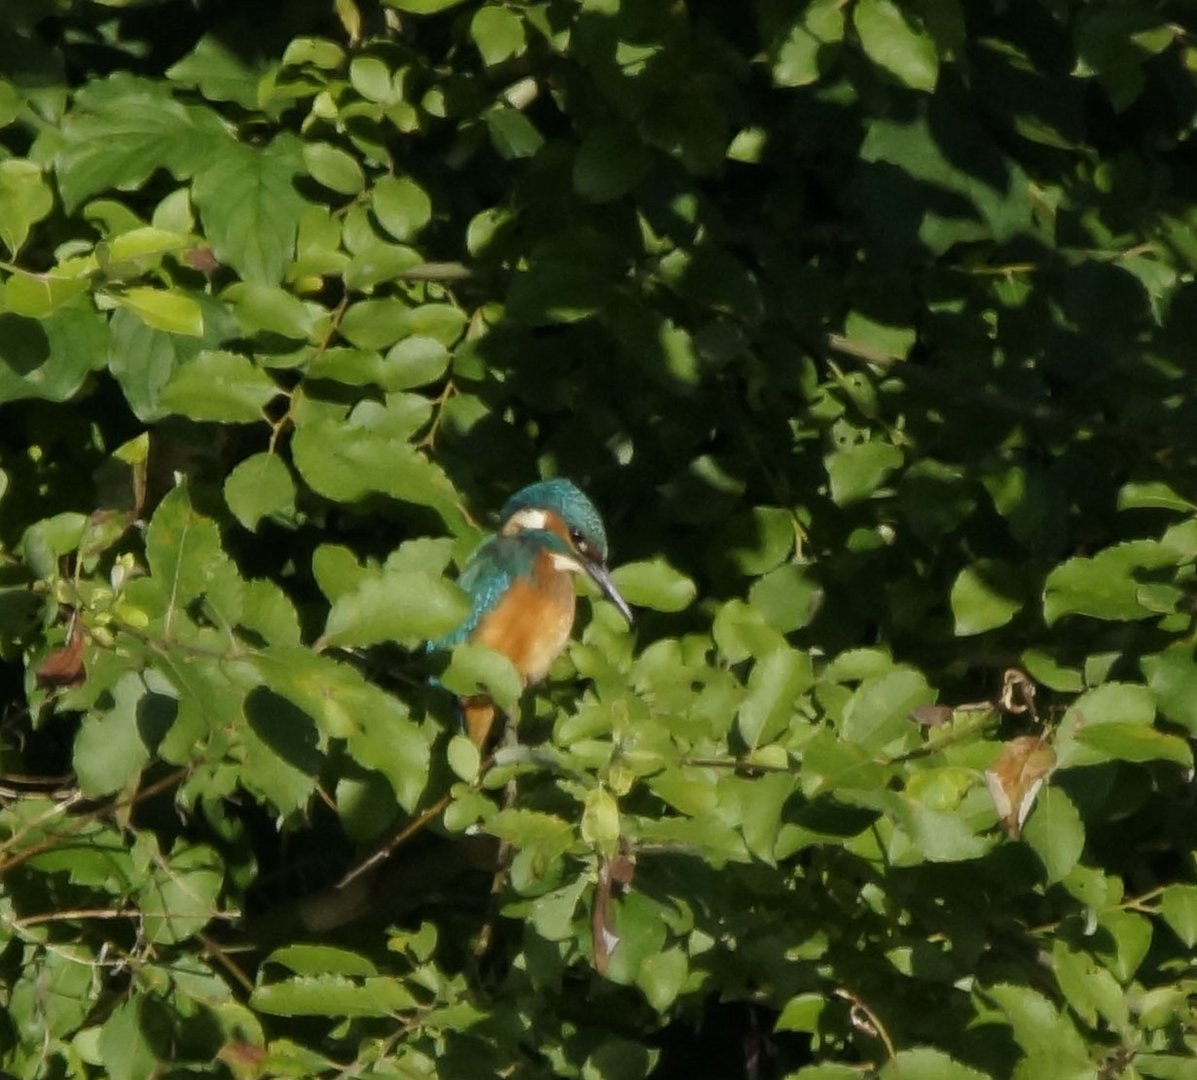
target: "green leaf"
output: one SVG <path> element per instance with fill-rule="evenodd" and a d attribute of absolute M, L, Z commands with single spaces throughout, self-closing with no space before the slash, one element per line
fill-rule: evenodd
<path fill-rule="evenodd" d="M 68 213 L 88 196 L 111 188 L 139 188 L 158 168 L 166 168 L 181 180 L 193 175 L 211 157 L 227 153 L 233 144 L 216 114 L 201 106 L 184 106 L 173 100 L 161 84 L 118 73 L 105 80 L 94 80 L 81 87 L 62 125 L 61 142 L 55 157 L 57 184 Z"/>
<path fill-rule="evenodd" d="M 3 295 L 4 305 L 11 313 L 40 319 L 52 315 L 75 298 L 88 290 L 89 284 L 86 276 L 64 276 L 56 273 L 40 274 L 30 274 L 18 270 L 11 275 L 5 283 Z"/>
<path fill-rule="evenodd" d="M 23 97 L 11 83 L 5 80 L 0 80 L 0 127 L 6 127 L 15 121 L 21 113 Z"/>
<path fill-rule="evenodd" d="M 375 215 L 384 229 L 397 240 L 404 241 L 412 239 L 432 220 L 432 202 L 425 190 L 412 179 L 405 176 L 379 178 L 371 194 L 371 205 Z M 485 8 L 480 11 L 492 11 L 497 9 Z"/>
<path fill-rule="evenodd" d="M 1129 1022 L 1129 1012 L 1125 996 L 1113 975 L 1088 954 L 1072 950 L 1064 941 L 1057 939 L 1052 945 L 1052 965 L 1059 985 L 1067 1002 L 1080 1019 L 1090 1027 L 1097 1027 L 1099 1015 L 1118 1030 L 1124 1030 Z"/>
<path fill-rule="evenodd" d="M 991 840 L 977 834 L 971 825 L 955 811 L 948 812 L 935 809 L 910 799 L 900 798 L 893 804 L 896 817 L 903 830 L 909 837 L 920 857 L 930 862 L 955 862 L 977 859 L 984 855 L 992 845 Z"/>
<path fill-rule="evenodd" d="M 809 85 L 817 81 L 825 73 L 843 40 L 845 23 L 842 4 L 835 0 L 813 0 L 794 22 L 776 50 L 771 68 L 774 84 L 780 87 L 796 87 Z"/>
<path fill-rule="evenodd" d="M 673 568 L 661 558 L 623 564 L 612 573 L 612 577 L 621 594 L 633 607 L 643 607 L 665 612 L 675 612 L 683 610 L 693 602 L 697 594 L 697 588 L 693 581 Z"/>
<path fill-rule="evenodd" d="M 255 1009 L 271 1015 L 290 1017 L 390 1017 L 419 1007 L 420 1002 L 400 980 L 379 976 L 355 980 L 345 976 L 331 975 L 302 976 L 257 986 L 250 996 L 250 1004 Z"/>
<path fill-rule="evenodd" d="M 325 762 L 321 738 L 311 718 L 290 702 L 274 693 L 258 688 L 247 696 L 244 707 L 246 725 L 242 733 L 245 757 L 243 782 L 247 788 L 269 800 L 278 813 L 288 815 L 302 810 L 314 793 Z"/>
<path fill-rule="evenodd" d="M 161 391 L 179 366 L 205 348 L 214 348 L 219 341 L 235 333 L 235 325 L 223 305 L 207 297 L 199 297 L 205 333 L 200 339 L 157 331 L 129 312 L 119 309 L 112 314 L 111 337 L 107 350 L 108 369 L 120 385 L 130 407 L 138 418 L 146 422 L 160 419 L 168 413 L 159 400 Z"/>
<path fill-rule="evenodd" d="M 327 143 L 304 143 L 302 153 L 304 162 L 309 174 L 325 187 L 344 195 L 355 195 L 364 188 L 365 180 L 360 163 L 345 150 Z"/>
<path fill-rule="evenodd" d="M 794 548 L 796 523 L 792 511 L 776 507 L 756 506 L 746 515 L 739 515 L 718 532 L 717 554 L 720 560 L 727 559 L 743 576 L 756 577 L 779 567 Z"/>
<path fill-rule="evenodd" d="M 689 974 L 689 962 L 684 950 L 675 947 L 647 957 L 640 966 L 636 981 L 651 1006 L 659 1012 L 665 1012 L 676 1000 L 684 985 Z"/>
<path fill-rule="evenodd" d="M 863 49 L 869 59 L 910 88 L 929 92 L 935 90 L 939 69 L 939 59 L 934 40 L 912 20 L 905 9 L 891 0 L 859 0 L 853 7 L 853 22 Z"/>
<path fill-rule="evenodd" d="M 1175 884 L 1167 887 L 1160 898 L 1160 914 L 1188 949 L 1192 949 L 1197 943 L 1197 885 L 1183 884 Z"/>
<path fill-rule="evenodd" d="M 195 237 L 187 233 L 150 226 L 134 228 L 115 236 L 97 248 L 97 253 L 102 255 L 101 264 L 109 274 L 115 269 L 121 269 L 121 264 L 128 264 L 136 270 L 148 270 L 160 265 L 162 255 L 178 253 L 195 245 Z"/>
<path fill-rule="evenodd" d="M 442 470 L 407 444 L 371 431 L 324 423 L 300 427 L 292 442 L 294 464 L 303 478 L 316 492 L 339 502 L 352 503 L 371 493 L 385 494 L 397 499 L 428 506 L 437 511 L 449 527 L 460 534 L 469 531 L 460 508 L 457 493 Z"/>
<path fill-rule="evenodd" d="M 1129 481 L 1118 490 L 1117 503 L 1118 510 L 1151 509 L 1167 509 L 1182 512 L 1192 512 L 1195 508 L 1193 503 L 1179 494 L 1169 485 L 1160 481 L 1144 482 Z"/>
<path fill-rule="evenodd" d="M 258 89 L 261 76 L 261 66 L 247 63 L 244 52 L 230 48 L 228 32 L 233 27 L 226 27 L 222 34 L 204 34 L 189 54 L 166 70 L 166 77 L 180 84 L 197 88 L 204 97 L 213 101 L 231 101 L 249 110 L 258 107 Z M 243 33 L 253 32 L 247 22 L 232 24 Z"/>
<path fill-rule="evenodd" d="M 1018 576 L 1013 566 L 993 560 L 980 560 L 960 572 L 952 586 L 950 600 L 955 622 L 956 636 L 970 636 L 1006 625 L 1022 607 L 1022 600 L 1018 599 Z"/>
<path fill-rule="evenodd" d="M 185 941 L 203 929 L 217 913 L 217 900 L 224 878 L 223 863 L 215 850 L 207 845 L 179 843 L 167 858 L 154 861 L 149 868 L 145 883 L 140 887 L 138 904 L 142 917 L 142 930 L 148 940 L 156 944 L 170 945 Z"/>
<path fill-rule="evenodd" d="M 160 400 L 164 406 L 192 419 L 233 423 L 248 423 L 262 420 L 264 407 L 279 394 L 278 386 L 246 356 L 224 351 L 203 351 L 178 369 L 160 393 Z"/>
<path fill-rule="evenodd" d="M 450 582 L 419 571 L 385 572 L 371 578 L 353 590 L 342 594 L 333 603 L 322 640 L 329 645 L 365 646 L 385 641 L 399 641 L 414 645 L 422 641 L 441 637 L 460 625 L 469 612 L 469 603 L 464 593 Z"/>
<path fill-rule="evenodd" d="M 266 685 L 312 717 L 327 736 L 346 740 L 350 756 L 363 767 L 379 771 L 391 782 L 400 805 L 409 811 L 415 806 L 427 782 L 430 757 L 429 744 L 400 701 L 365 680 L 357 670 L 301 647 L 272 647 L 259 653 L 254 660 Z"/>
<path fill-rule="evenodd" d="M 296 489 L 291 473 L 281 458 L 274 454 L 262 452 L 244 460 L 230 473 L 224 484 L 225 500 L 234 516 L 247 530 L 256 531 L 262 519 L 275 515 L 290 516 L 294 514 Z"/>
<path fill-rule="evenodd" d="M 814 682 L 813 668 L 809 655 L 783 646 L 770 653 L 755 665 L 748 681 L 748 693 L 741 704 L 738 713 L 738 727 L 742 738 L 750 749 L 777 739 L 787 727 L 800 697 Z"/>
<path fill-rule="evenodd" d="M 327 974 L 371 977 L 379 974 L 376 965 L 364 955 L 345 949 L 328 945 L 303 943 L 290 945 L 274 950 L 265 960 L 265 965 L 280 965 L 297 975 L 314 975 Z"/>
<path fill-rule="evenodd" d="M 281 64 L 285 66 L 300 66 L 309 64 L 322 70 L 334 70 L 341 67 L 345 58 L 345 50 L 335 42 L 321 38 L 300 36 L 289 42 L 283 53 Z"/>
<path fill-rule="evenodd" d="M 137 1080 L 154 1074 L 162 1065 L 154 1045 L 163 1046 L 170 1035 L 171 1019 L 169 1012 L 153 998 L 143 994 L 138 994 L 119 1005 L 105 1021 L 99 1033 L 98 1046 L 107 1075 L 114 1080 Z"/>
<path fill-rule="evenodd" d="M 852 310 L 846 316 L 844 330 L 847 345 L 868 352 L 878 351 L 887 356 L 897 359 L 906 359 L 917 341 L 917 331 L 912 325 L 897 325 L 884 321 L 858 310 Z"/>
<path fill-rule="evenodd" d="M 350 63 L 349 74 L 350 83 L 356 91 L 368 100 L 391 105 L 397 98 L 391 70 L 383 60 L 374 56 L 360 55 L 354 57 Z"/>
<path fill-rule="evenodd" d="M 238 323 L 245 332 L 251 334 L 265 331 L 298 340 L 306 340 L 314 335 L 320 321 L 314 309 L 283 288 L 254 282 L 238 282 L 224 291 L 222 299 L 232 304 Z"/>
<path fill-rule="evenodd" d="M 851 1065 L 828 1064 L 806 1066 L 787 1076 L 785 1080 L 859 1080 L 860 1073 L 858 1068 Z"/>
<path fill-rule="evenodd" d="M 903 464 L 903 454 L 897 447 L 885 442 L 874 441 L 845 446 L 831 453 L 825 460 L 830 482 L 831 498 L 838 506 L 845 506 L 873 496 L 889 474 Z"/>
<path fill-rule="evenodd" d="M 348 308 L 338 327 L 340 335 L 360 349 L 380 349 L 388 346 L 410 333 L 409 324 L 411 308 L 402 301 L 394 299 L 361 300 Z"/>
<path fill-rule="evenodd" d="M 1131 6 L 1112 6 L 1084 12 L 1076 23 L 1075 40 L 1078 57 L 1077 73 L 1086 76 L 1107 72 L 1141 64 L 1147 58 L 1163 51 L 1173 43 L 1178 28 L 1150 9 Z"/>
<path fill-rule="evenodd" d="M 478 776 L 481 762 L 480 749 L 467 735 L 459 734 L 453 736 L 448 745 L 446 752 L 446 758 L 451 769 L 458 778 L 468 783 L 473 783 Z"/>
<path fill-rule="evenodd" d="M 165 695 L 148 693 L 141 677 L 131 672 L 121 677 L 111 690 L 112 708 L 102 713 L 89 715 L 82 725 L 74 746 L 74 765 L 81 791 L 90 797 L 110 794 L 124 789 L 138 776 L 175 716 L 177 703 Z"/>
<path fill-rule="evenodd" d="M 820 608 L 824 593 L 822 588 L 803 566 L 795 564 L 785 564 L 767 573 L 751 586 L 748 596 L 749 604 L 778 632 L 785 634 L 809 625 Z"/>
<path fill-rule="evenodd" d="M 483 6 L 476 12 L 470 23 L 470 35 L 487 67 L 499 64 L 523 52 L 525 45 L 524 21 L 514 12 L 501 6 Z"/>
<path fill-rule="evenodd" d="M 169 333 L 198 337 L 204 334 L 202 311 L 196 300 L 180 292 L 144 286 L 130 287 L 112 296 L 116 303 L 134 314 L 152 328 Z"/>
<path fill-rule="evenodd" d="M 1035 1075 L 1072 1080 L 1092 1076 L 1092 1070 L 1085 1044 L 1073 1024 L 1058 1012 L 1045 996 L 1025 986 L 1002 983 L 985 989 L 983 993 L 997 1004 L 1009 1018 L 1015 1039 L 1029 1060 L 1033 1060 L 1042 1071 Z"/>
<path fill-rule="evenodd" d="M 877 750 L 912 733 L 909 717 L 913 709 L 933 702 L 935 695 L 920 672 L 901 668 L 875 677 L 865 679 L 849 700 L 844 710 L 840 733 L 844 739 Z"/>
<path fill-rule="evenodd" d="M 1081 858 L 1085 842 L 1084 826 L 1076 806 L 1063 790 L 1049 783 L 1040 792 L 1029 817 L 1022 830 L 1022 837 L 1036 853 L 1043 864 L 1049 884 L 1063 880 Z"/>
<path fill-rule="evenodd" d="M 1141 663 L 1149 685 L 1158 703 L 1161 713 L 1170 720 L 1187 728 L 1192 736 L 1197 736 L 1197 659 L 1192 644 L 1177 642 L 1160 653 L 1143 657 Z"/>
<path fill-rule="evenodd" d="M 305 170 L 300 140 L 284 132 L 260 149 L 242 144 L 231 144 L 211 156 L 196 173 L 191 194 L 200 214 L 204 230 L 218 260 L 235 268 L 245 281 L 278 284 L 295 252 L 297 222 L 307 205 L 293 182 Z"/>
<path fill-rule="evenodd" d="M 151 573 L 159 582 L 173 609 L 177 606 L 183 606 L 202 595 L 227 560 L 220 544 L 219 531 L 213 521 L 194 510 L 187 487 L 181 486 L 175 488 L 164 497 L 156 509 L 146 532 L 145 551 Z"/>
<path fill-rule="evenodd" d="M 921 1080 L 986 1080 L 987 1075 L 961 1063 L 943 1051 L 933 1047 L 916 1047 L 901 1050 L 879 1073 L 880 1080 L 896 1080 L 908 1076 L 917 1077 Z"/>
<path fill-rule="evenodd" d="M 634 127 L 604 126 L 593 129 L 585 136 L 578 148 L 573 167 L 573 185 L 579 196 L 595 202 L 605 202 L 622 196 L 637 186 L 649 168 L 650 158 Z"/>
<path fill-rule="evenodd" d="M 819 1020 L 827 1003 L 826 995 L 815 992 L 808 992 L 795 995 L 787 1002 L 774 1024 L 774 1031 L 798 1031 L 814 1033 L 819 1029 Z"/>
<path fill-rule="evenodd" d="M 32 226 L 49 215 L 53 207 L 53 195 L 49 186 L 44 180 L 41 167 L 37 163 L 17 158 L 0 161 L 0 239 L 8 249 L 10 255 L 15 256 L 23 246 Z"/>
<path fill-rule="evenodd" d="M 621 832 L 618 802 L 607 789 L 598 786 L 587 793 L 584 800 L 580 831 L 583 840 L 607 857 L 612 857 L 616 853 Z"/>
<path fill-rule="evenodd" d="M 491 699 L 502 712 L 514 717 L 519 715 L 519 699 L 523 690 L 523 682 L 515 666 L 508 657 L 485 646 L 466 642 L 454 647 L 449 665 L 439 676 L 439 681 L 445 689 L 461 696 L 484 694 Z"/>
<path fill-rule="evenodd" d="M 1113 721 L 1108 723 L 1081 726 L 1076 732 L 1077 742 L 1101 754 L 1100 761 L 1111 758 L 1133 762 L 1143 762 L 1153 760 L 1168 760 L 1189 768 L 1193 767 L 1193 754 L 1188 742 L 1184 739 L 1138 723 Z"/>
<path fill-rule="evenodd" d="M 544 145 L 544 138 L 530 120 L 521 112 L 513 108 L 499 106 L 484 113 L 484 120 L 496 152 L 505 159 L 519 159 L 533 156 Z"/>
<path fill-rule="evenodd" d="M 1054 568 L 1046 579 L 1044 589 L 1044 616 L 1049 625 L 1069 614 L 1079 614 L 1101 619 L 1116 621 L 1148 618 L 1156 613 L 1141 602 L 1138 572 L 1156 570 L 1176 564 L 1176 556 L 1164 545 L 1156 541 L 1142 540 L 1123 543 L 1106 549 L 1091 558 L 1079 557 L 1069 559 Z"/>
<path fill-rule="evenodd" d="M 898 254 L 924 248 L 934 253 L 944 252 L 957 243 L 992 240 L 1000 242 L 1032 230 L 1031 179 L 1016 162 L 1006 158 L 994 144 L 981 138 L 971 117 L 942 95 L 937 95 L 927 104 L 899 118 L 889 116 L 871 122 L 859 152 L 862 162 L 879 164 L 865 172 L 859 192 L 863 209 L 883 247 Z M 936 199 L 928 199 L 910 193 L 927 187 L 937 191 Z"/>
<path fill-rule="evenodd" d="M 1153 936 L 1153 922 L 1144 915 L 1125 910 L 1111 910 L 1100 914 L 1098 925 L 1103 934 L 1094 936 L 1093 950 L 1107 959 L 1107 967 L 1120 983 L 1125 985 L 1131 982 L 1150 949 Z"/>
<path fill-rule="evenodd" d="M 36 398 L 52 401 L 64 401 L 76 394 L 94 368 L 101 367 L 108 347 L 108 332 L 104 320 L 90 305 L 75 302 L 37 321 L 8 313 L 0 314 L 0 402 Z"/>
<path fill-rule="evenodd" d="M 417 15 L 431 15 L 447 10 L 464 2 L 464 0 L 384 0 L 388 5 L 402 11 Z"/>
<path fill-rule="evenodd" d="M 451 357 L 446 346 L 434 338 L 420 335 L 413 335 L 398 342 L 387 352 L 384 364 L 379 365 L 377 381 L 383 389 L 393 391 L 423 386 L 439 380 L 447 370 Z"/>

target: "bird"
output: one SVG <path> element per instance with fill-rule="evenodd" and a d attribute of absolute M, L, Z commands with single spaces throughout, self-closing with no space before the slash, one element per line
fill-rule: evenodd
<path fill-rule="evenodd" d="M 470 610 L 460 626 L 430 645 L 443 650 L 466 641 L 486 646 L 510 658 L 526 687 L 543 680 L 556 657 L 564 650 L 573 628 L 576 603 L 573 575 L 587 574 L 630 625 L 634 615 L 607 572 L 608 542 L 602 519 L 592 501 L 572 482 L 561 477 L 532 483 L 513 494 L 500 510 L 499 531 L 474 550 L 457 582 L 470 598 Z M 486 695 L 472 695 L 460 700 L 467 735 L 480 748 L 487 742 L 495 721 L 496 707 Z"/>

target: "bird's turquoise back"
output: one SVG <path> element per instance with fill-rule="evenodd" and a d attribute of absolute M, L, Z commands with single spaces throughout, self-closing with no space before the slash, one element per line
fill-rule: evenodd
<path fill-rule="evenodd" d="M 509 536 L 498 535 L 485 540 L 474 552 L 458 580 L 458 584 L 471 598 L 471 609 L 463 623 L 448 635 L 430 643 L 432 648 L 449 648 L 468 639 L 488 612 L 494 609 L 516 578 L 532 576 L 537 554 L 543 550 L 569 557 L 571 549 L 556 534 L 543 530 L 526 530 Z"/>

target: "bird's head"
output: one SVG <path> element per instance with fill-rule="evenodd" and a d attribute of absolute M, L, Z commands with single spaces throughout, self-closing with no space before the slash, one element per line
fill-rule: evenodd
<path fill-rule="evenodd" d="M 616 588 L 606 568 L 608 543 L 602 519 L 592 501 L 571 481 L 558 478 L 534 483 L 523 488 L 508 499 L 501 512 L 500 532 L 504 535 L 515 535 L 526 530 L 540 530 L 552 533 L 564 541 L 565 553 L 553 552 L 562 562 L 563 568 L 587 573 L 628 621 L 632 621 L 631 610 Z"/>

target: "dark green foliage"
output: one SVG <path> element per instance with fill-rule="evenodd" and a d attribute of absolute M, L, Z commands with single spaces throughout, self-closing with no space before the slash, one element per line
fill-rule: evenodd
<path fill-rule="evenodd" d="M 916 0 L 542 0 L 317 0 L 290 4 L 8 0 L 0 46 L 0 796 L 0 1068 L 19 1077 L 486 1077 L 1088 1080 L 1191 1077 L 1197 1053 L 1194 568 L 1197 563 L 1197 170 L 1197 22 L 1185 3 Z M 522 703 L 510 664 L 468 643 L 439 659 L 422 646 L 457 627 L 469 607 L 453 579 L 511 492 L 541 475 L 573 477 L 605 513 L 615 582 L 638 611 L 633 630 L 590 589 L 571 649 Z M 519 741 L 482 754 L 457 732 L 452 695 L 482 688 L 520 715 Z"/>

